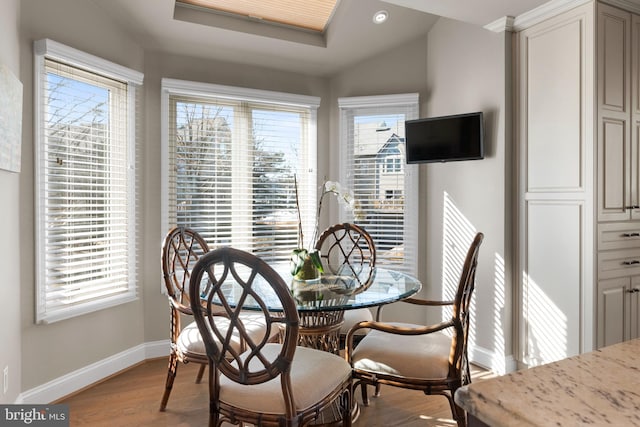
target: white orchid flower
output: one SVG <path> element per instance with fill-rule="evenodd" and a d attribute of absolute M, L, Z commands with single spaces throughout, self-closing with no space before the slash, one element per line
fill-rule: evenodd
<path fill-rule="evenodd" d="M 316 222 L 311 241 L 311 248 L 313 248 L 318 235 L 319 220 L 323 201 L 325 195 L 331 193 L 335 195 L 339 204 L 343 206 L 354 213 L 354 218 L 359 219 L 363 218 L 359 203 L 357 201 L 352 190 L 342 186 L 338 181 L 325 181 L 318 203 L 318 207 L 316 217 Z M 304 245 L 302 230 L 302 224 L 299 203 L 298 205 L 297 181 L 294 175 L 295 188 L 296 190 L 296 205 L 298 212 L 298 238 L 299 248 L 294 253 L 300 249 L 303 249 Z M 291 272 L 299 270 L 297 268 L 293 268 Z"/>
<path fill-rule="evenodd" d="M 333 181 L 326 181 L 324 187 L 324 192 L 329 192 L 337 194 L 339 194 L 341 190 L 341 185 L 339 182 Z"/>

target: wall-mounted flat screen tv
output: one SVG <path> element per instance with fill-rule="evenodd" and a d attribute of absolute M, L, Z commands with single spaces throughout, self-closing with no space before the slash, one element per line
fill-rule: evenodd
<path fill-rule="evenodd" d="M 417 163 L 440 162 L 480 159 L 484 159 L 483 138 L 484 129 L 482 112 L 469 113 L 405 121 L 406 159 L 408 163 Z"/>

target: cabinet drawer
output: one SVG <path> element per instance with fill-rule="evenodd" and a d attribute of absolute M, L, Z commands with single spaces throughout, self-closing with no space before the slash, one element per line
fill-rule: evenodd
<path fill-rule="evenodd" d="M 601 250 L 598 254 L 598 278 L 602 279 L 636 275 L 640 275 L 640 249 L 634 249 L 630 250 L 606 251 L 602 252 Z"/>
<path fill-rule="evenodd" d="M 621 223 L 614 223 L 598 224 L 598 251 L 605 250 L 623 249 L 640 248 L 640 222 L 625 222 Z"/>

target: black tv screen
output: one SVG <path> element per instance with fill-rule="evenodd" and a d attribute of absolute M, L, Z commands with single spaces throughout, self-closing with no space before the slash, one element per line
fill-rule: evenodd
<path fill-rule="evenodd" d="M 483 141 L 483 112 L 470 113 L 405 121 L 406 159 L 408 163 L 442 162 L 479 159 L 484 158 Z"/>

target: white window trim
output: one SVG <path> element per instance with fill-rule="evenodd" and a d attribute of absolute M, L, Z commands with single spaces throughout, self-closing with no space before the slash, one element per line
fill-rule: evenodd
<path fill-rule="evenodd" d="M 196 96 L 202 98 L 210 97 L 219 99 L 223 98 L 235 100 L 255 101 L 265 103 L 281 104 L 309 108 L 311 117 L 308 133 L 310 143 L 309 148 L 309 160 L 310 168 L 314 170 L 317 168 L 317 109 L 321 103 L 319 97 L 264 90 L 245 88 L 214 84 L 166 78 L 162 78 L 161 84 L 161 174 L 161 237 L 169 230 L 169 192 L 168 185 L 169 177 L 167 177 L 169 156 L 169 95 Z M 315 191 L 315 183 L 311 183 L 307 189 L 300 189 L 300 191 Z M 161 289 L 164 293 L 164 285 Z"/>
<path fill-rule="evenodd" d="M 42 159 L 39 145 L 44 137 L 42 126 L 44 115 L 42 103 L 44 89 L 41 78 L 46 58 L 52 59 L 132 85 L 138 86 L 142 84 L 144 75 L 139 72 L 62 44 L 49 39 L 42 39 L 34 42 L 34 139 L 36 147 L 34 151 L 35 171 L 35 195 L 39 199 L 45 176 L 38 166 Z M 51 323 L 129 302 L 137 299 L 136 258 L 137 249 L 135 239 L 131 239 L 129 250 L 129 281 L 128 292 L 111 297 L 85 303 L 52 313 L 44 312 L 44 299 L 46 294 L 45 255 L 36 249 L 36 286 L 35 303 L 36 323 Z M 135 177 L 136 129 L 136 101 L 134 91 L 128 91 L 128 120 L 127 137 L 129 141 L 129 162 L 127 166 L 129 183 L 128 196 L 131 201 L 128 208 L 130 236 L 135 236 L 136 213 Z M 35 202 L 36 226 L 36 248 L 45 248 L 45 235 L 43 228 L 43 203 Z"/>
<path fill-rule="evenodd" d="M 406 192 L 404 200 L 404 229 L 405 235 L 414 235 L 416 239 L 415 245 L 416 251 L 405 253 L 405 263 L 408 267 L 411 274 L 418 275 L 418 259 L 417 255 L 418 241 L 417 233 L 419 222 L 419 169 L 417 164 L 405 164 L 405 184 Z M 414 93 L 371 96 L 345 97 L 338 98 L 338 104 L 339 110 L 373 107 L 415 104 L 419 106 L 419 93 Z M 340 147 L 339 166 L 340 182 L 347 182 L 346 169 L 344 162 L 348 159 L 347 128 L 342 121 L 342 111 L 340 117 Z M 341 221 L 347 221 L 346 213 L 341 209 L 340 216 Z"/>

